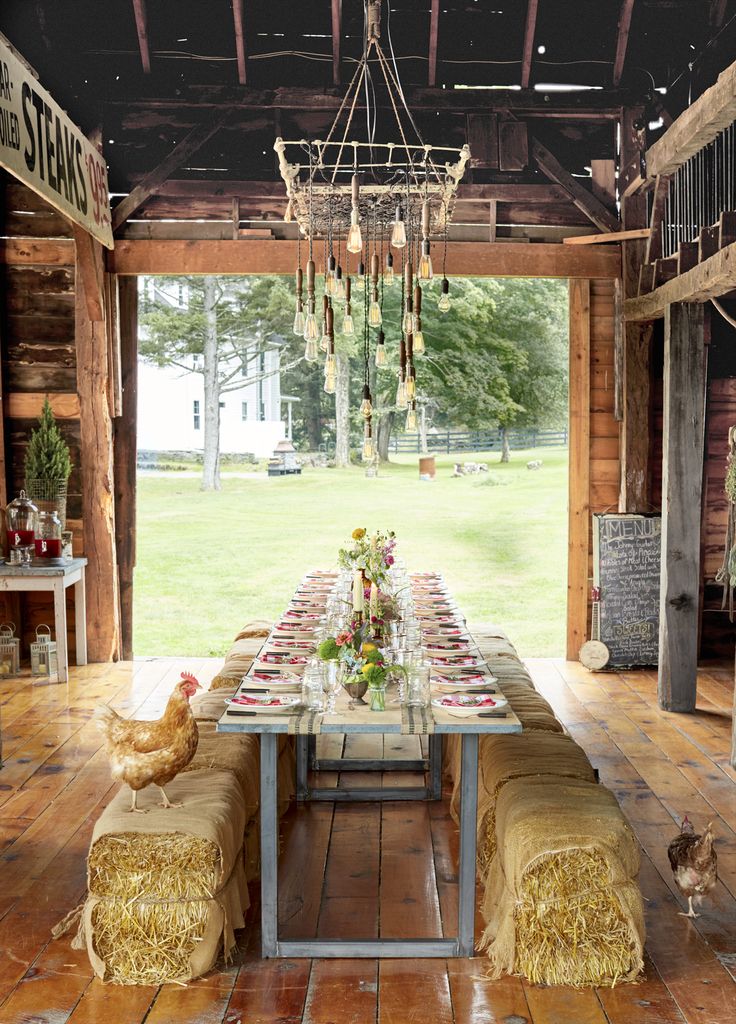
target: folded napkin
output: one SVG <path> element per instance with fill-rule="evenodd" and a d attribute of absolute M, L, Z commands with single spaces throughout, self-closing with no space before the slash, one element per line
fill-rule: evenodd
<path fill-rule="evenodd" d="M 246 693 L 241 693 L 226 702 L 231 705 L 244 706 L 271 707 L 280 708 L 295 705 L 295 698 L 292 696 L 284 696 L 265 694 L 262 696 L 252 696 Z"/>
<path fill-rule="evenodd" d="M 283 664 L 306 665 L 308 658 L 302 655 L 295 655 L 291 656 L 286 654 L 276 653 L 267 653 L 261 655 L 259 660 L 263 662 L 275 664 Z"/>
<path fill-rule="evenodd" d="M 481 710 L 495 706 L 497 702 L 490 696 L 486 696 L 463 693 L 457 693 L 455 694 L 450 694 L 444 697 L 436 699 L 440 706 L 450 708 L 471 708 Z"/>

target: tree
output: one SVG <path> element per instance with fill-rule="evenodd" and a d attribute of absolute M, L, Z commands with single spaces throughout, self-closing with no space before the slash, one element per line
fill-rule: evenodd
<path fill-rule="evenodd" d="M 141 323 L 146 329 L 140 340 L 140 354 L 155 365 L 180 367 L 185 372 L 202 374 L 204 386 L 204 456 L 202 490 L 220 490 L 219 437 L 221 395 L 266 378 L 279 370 L 261 371 L 259 355 L 274 344 L 274 336 L 292 330 L 286 313 L 288 292 L 283 278 L 230 278 L 205 276 L 199 277 L 158 278 L 154 298 L 147 298 L 145 289 Z M 286 368 L 301 361 L 301 355 L 286 356 Z M 186 301 L 173 301 L 171 295 L 180 292 Z M 201 357 L 201 365 L 194 359 L 195 355 Z"/>

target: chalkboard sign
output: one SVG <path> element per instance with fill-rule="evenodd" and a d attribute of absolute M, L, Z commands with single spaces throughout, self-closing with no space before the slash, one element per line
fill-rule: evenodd
<path fill-rule="evenodd" d="M 625 667 L 657 665 L 658 650 L 661 538 L 661 517 L 633 514 L 602 514 L 593 516 L 593 559 L 594 585 L 600 589 L 600 639 L 610 651 L 609 666 Z"/>

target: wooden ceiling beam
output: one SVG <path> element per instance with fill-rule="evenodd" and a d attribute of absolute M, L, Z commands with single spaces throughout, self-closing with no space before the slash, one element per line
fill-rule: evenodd
<path fill-rule="evenodd" d="M 614 87 L 618 87 L 622 78 L 628 43 L 634 0 L 622 0 L 618 22 L 618 29 L 616 51 L 614 60 L 612 81 Z"/>
<path fill-rule="evenodd" d="M 624 304 L 624 314 L 627 321 L 653 320 L 663 317 L 666 306 L 674 303 L 691 302 L 704 302 L 712 298 L 716 298 L 736 289 L 736 242 L 726 246 L 688 271 L 673 278 L 647 294 L 626 300 Z"/>
<path fill-rule="evenodd" d="M 149 44 L 146 0 L 133 0 L 133 5 L 140 53 L 143 70 L 145 74 L 150 74 L 151 70 L 151 61 Z"/>
<path fill-rule="evenodd" d="M 342 0 L 332 0 L 331 5 L 332 29 L 332 45 L 333 85 L 340 85 L 341 36 L 342 28 Z"/>
<path fill-rule="evenodd" d="M 531 154 L 539 167 L 547 177 L 561 186 L 568 194 L 575 205 L 602 231 L 617 231 L 619 227 L 618 221 L 600 201 L 590 192 L 585 188 L 566 170 L 562 166 L 553 154 L 540 142 L 536 139 L 531 139 Z"/>
<path fill-rule="evenodd" d="M 429 39 L 428 78 L 428 86 L 433 88 L 436 84 L 437 57 L 438 45 L 439 12 L 439 0 L 431 0 Z"/>
<path fill-rule="evenodd" d="M 709 11 L 709 24 L 713 29 L 717 30 L 721 28 L 724 22 L 727 8 L 728 0 L 711 0 Z"/>
<path fill-rule="evenodd" d="M 532 60 L 533 47 L 536 25 L 538 6 L 538 0 L 528 0 L 527 7 L 524 37 L 522 58 L 521 75 L 521 86 L 523 90 L 529 88 Z"/>
<path fill-rule="evenodd" d="M 117 240 L 115 248 L 108 258 L 111 269 L 121 275 L 144 274 L 292 274 L 297 256 L 297 241 L 264 240 L 222 241 L 215 240 L 177 241 Z M 590 278 L 618 278 L 621 270 L 620 250 L 615 247 L 579 247 L 548 243 L 523 243 L 453 242 L 448 246 L 447 269 L 449 274 L 460 276 Z"/>
<path fill-rule="evenodd" d="M 160 164 L 145 176 L 135 188 L 112 211 L 112 227 L 114 231 L 131 216 L 157 189 L 167 179 L 218 130 L 223 122 L 229 115 L 229 111 L 223 110 L 219 116 L 193 128 Z"/>
<path fill-rule="evenodd" d="M 245 33 L 244 22 L 244 0 L 232 0 L 232 8 L 233 12 L 238 74 L 238 80 L 241 85 L 245 85 L 247 80 L 246 67 Z"/>

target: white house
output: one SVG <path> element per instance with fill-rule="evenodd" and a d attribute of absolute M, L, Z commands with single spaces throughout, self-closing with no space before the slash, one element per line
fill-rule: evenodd
<path fill-rule="evenodd" d="M 176 366 L 158 367 L 139 358 L 138 367 L 138 449 L 145 451 L 204 451 L 204 390 L 202 373 L 196 371 L 201 365 L 201 357 L 189 357 L 193 373 Z M 240 366 L 233 364 L 243 379 L 262 378 L 222 394 L 220 404 L 220 451 L 224 454 L 252 454 L 259 458 L 269 456 L 287 433 L 281 410 L 280 359 L 280 339 L 274 337 L 272 345 L 256 352 Z M 177 295 L 163 291 L 156 285 L 157 297 L 162 297 L 174 306 L 186 303 L 186 289 L 182 288 Z M 147 279 L 143 287 L 150 287 L 154 279 Z M 237 383 L 237 377 L 229 385 Z"/>

